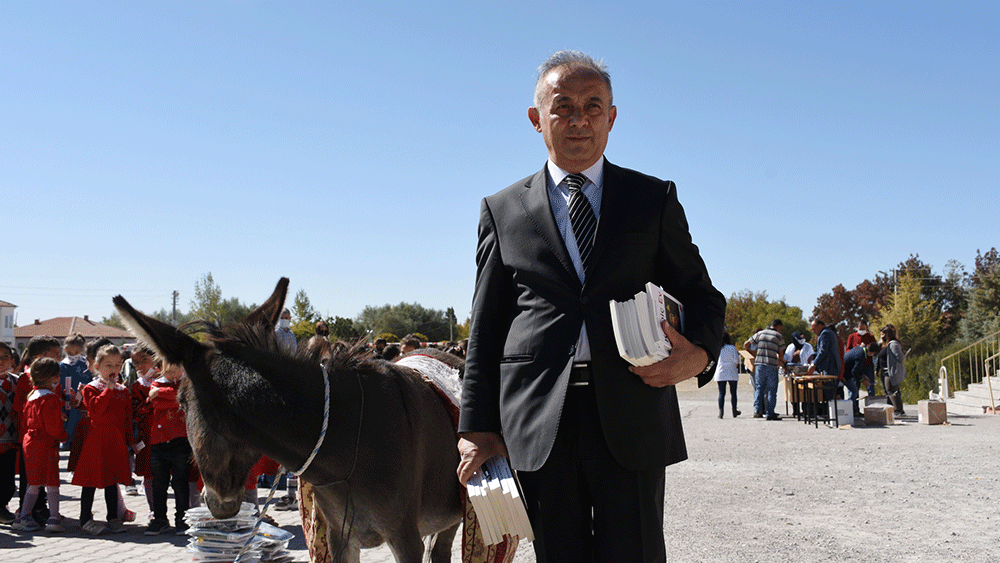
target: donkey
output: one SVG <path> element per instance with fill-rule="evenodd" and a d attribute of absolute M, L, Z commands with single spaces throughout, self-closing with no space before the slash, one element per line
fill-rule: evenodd
<path fill-rule="evenodd" d="M 228 518 L 238 513 L 247 474 L 262 453 L 294 471 L 307 465 L 300 478 L 314 486 L 316 505 L 325 517 L 331 555 L 355 563 L 360 562 L 360 549 L 387 543 L 398 563 L 418 563 L 423 553 L 422 536 L 435 536 L 429 549 L 432 562 L 448 563 L 452 543 L 462 515 L 455 428 L 438 394 L 410 370 L 379 360 L 371 360 L 361 347 L 334 353 L 321 368 L 319 358 L 281 352 L 273 333 L 287 293 L 288 279 L 282 277 L 270 298 L 241 322 L 225 329 L 204 321 L 198 323 L 207 338 L 203 343 L 174 327 L 138 312 L 120 295 L 112 299 L 125 325 L 170 363 L 183 365 L 188 377 L 179 392 L 179 400 L 186 415 L 188 437 L 204 481 L 206 504 L 216 518 Z M 327 397 L 329 414 L 325 438 L 321 439 Z M 314 460 L 305 462 L 318 446 Z"/>

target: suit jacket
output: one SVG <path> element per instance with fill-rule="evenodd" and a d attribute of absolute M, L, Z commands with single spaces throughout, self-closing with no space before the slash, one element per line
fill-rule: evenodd
<path fill-rule="evenodd" d="M 609 301 L 630 299 L 651 280 L 685 304 L 685 337 L 706 349 L 711 359 L 719 356 L 725 311 L 725 298 L 713 287 L 697 248 L 692 242 L 674 184 L 605 162 L 601 211 L 585 285 L 580 282 L 553 217 L 546 187 L 546 168 L 482 201 L 477 252 L 477 271 L 459 427 L 459 432 L 488 431 L 503 433 L 514 469 L 535 471 L 545 462 L 555 439 L 582 322 L 586 321 L 598 408 L 606 440 L 614 456 L 627 469 L 649 469 L 687 459 L 675 389 L 649 387 L 628 370 L 629 364 L 619 356 L 613 333 Z M 712 378 L 708 373 L 698 382 L 702 385 Z"/>

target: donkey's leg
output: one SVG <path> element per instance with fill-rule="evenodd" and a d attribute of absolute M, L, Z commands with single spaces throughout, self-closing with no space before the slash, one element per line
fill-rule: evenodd
<path fill-rule="evenodd" d="M 451 559 L 451 555 L 454 539 L 461 523 L 457 523 L 452 527 L 442 531 L 430 538 L 430 544 L 428 547 L 429 563 L 449 563 Z"/>
<path fill-rule="evenodd" d="M 424 549 L 422 539 L 417 528 L 414 526 L 399 530 L 391 537 L 387 537 L 386 541 L 395 558 L 397 563 L 421 563 Z"/>

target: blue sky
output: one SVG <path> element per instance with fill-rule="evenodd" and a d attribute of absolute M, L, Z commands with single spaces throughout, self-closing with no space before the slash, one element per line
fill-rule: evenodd
<path fill-rule="evenodd" d="M 811 312 L 819 296 L 840 282 L 850 288 L 916 253 L 939 273 L 952 258 L 971 268 L 976 251 L 1000 245 L 997 219 L 1000 149 L 1000 15 L 996 2 L 634 2 L 528 3 L 423 2 L 419 5 L 204 0 L 181 2 L 5 2 L 0 13 L 0 191 L 6 204 L 0 300 L 16 303 L 19 324 L 59 316 L 109 317 L 118 292 L 147 312 L 169 307 L 172 290 L 186 311 L 197 279 L 210 271 L 226 297 L 260 304 L 281 276 L 290 276 L 292 292 L 304 289 L 320 313 L 354 318 L 366 305 L 411 302 L 468 316 L 474 282 L 476 229 L 480 199 L 541 168 L 547 154 L 527 119 L 537 65 L 555 50 L 578 49 L 605 60 L 611 72 L 618 115 L 605 155 L 615 163 L 676 182 L 693 234 L 715 283 L 725 295 L 750 288 Z"/>

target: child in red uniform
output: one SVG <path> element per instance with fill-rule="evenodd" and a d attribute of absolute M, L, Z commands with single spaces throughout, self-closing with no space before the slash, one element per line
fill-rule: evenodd
<path fill-rule="evenodd" d="M 12 524 L 16 517 L 9 511 L 7 506 L 16 491 L 15 482 L 15 477 L 20 439 L 14 405 L 18 378 L 10 371 L 16 358 L 13 350 L 5 343 L 0 342 L 0 524 Z"/>
<path fill-rule="evenodd" d="M 21 419 L 28 397 L 32 390 L 30 374 L 30 366 L 37 359 L 41 357 L 47 357 L 59 362 L 61 355 L 61 346 L 58 340 L 50 336 L 38 335 L 30 339 L 26 347 L 17 371 L 22 374 L 18 377 L 14 401 L 15 416 Z M 32 516 L 39 526 L 44 525 L 51 514 L 47 507 L 47 495 L 42 488 L 32 510 Z M 18 493 L 21 504 L 18 510 L 19 513 L 23 511 L 25 494 L 28 488 L 27 479 L 27 472 L 22 449 L 19 461 L 20 484 Z M 18 424 L 19 444 L 23 443 L 25 428 L 23 424 Z M 56 394 L 62 397 L 63 393 L 62 385 L 58 385 L 55 390 Z"/>
<path fill-rule="evenodd" d="M 192 451 L 186 432 L 186 419 L 177 402 L 177 389 L 184 372 L 182 367 L 164 364 L 161 377 L 152 382 L 149 399 L 153 406 L 151 438 L 151 467 L 153 475 L 153 497 L 154 503 L 153 518 L 144 533 L 151 536 L 160 534 L 170 528 L 167 516 L 167 499 L 168 487 L 173 487 L 175 502 L 175 526 L 179 535 L 188 529 L 182 518 L 189 505 L 189 475 Z"/>
<path fill-rule="evenodd" d="M 140 345 L 133 351 L 132 362 L 136 369 L 136 380 L 130 387 L 133 418 L 136 428 L 137 440 L 145 444 L 151 444 L 152 412 L 154 407 L 148 400 L 151 383 L 159 376 L 152 350 Z M 150 447 L 144 447 L 135 456 L 134 473 L 143 478 L 143 486 L 150 512 L 153 513 L 153 498 L 152 475 L 150 461 Z"/>
<path fill-rule="evenodd" d="M 84 531 L 93 535 L 99 534 L 106 528 L 113 532 L 125 531 L 122 520 L 124 516 L 119 509 L 118 484 L 130 484 L 131 480 L 127 447 L 136 448 L 135 439 L 131 427 L 131 401 L 127 389 L 117 381 L 122 362 L 121 352 L 115 345 L 106 345 L 97 351 L 95 358 L 94 380 L 80 389 L 81 400 L 90 418 L 90 428 L 84 440 L 72 484 L 83 487 L 81 495 L 81 526 Z M 93 500 L 97 488 L 104 489 L 108 518 L 107 527 L 93 519 Z"/>
<path fill-rule="evenodd" d="M 53 359 L 43 357 L 34 361 L 30 367 L 33 390 L 29 395 L 24 408 L 22 420 L 25 430 L 23 449 L 26 464 L 28 485 L 21 511 L 13 526 L 15 530 L 36 531 L 41 528 L 32 517 L 31 510 L 43 486 L 46 490 L 50 515 L 44 528 L 51 532 L 65 532 L 59 512 L 59 490 L 60 478 L 58 465 L 59 455 L 59 443 L 69 438 L 63 424 L 63 398 L 54 391 L 60 384 L 60 364 Z"/>

